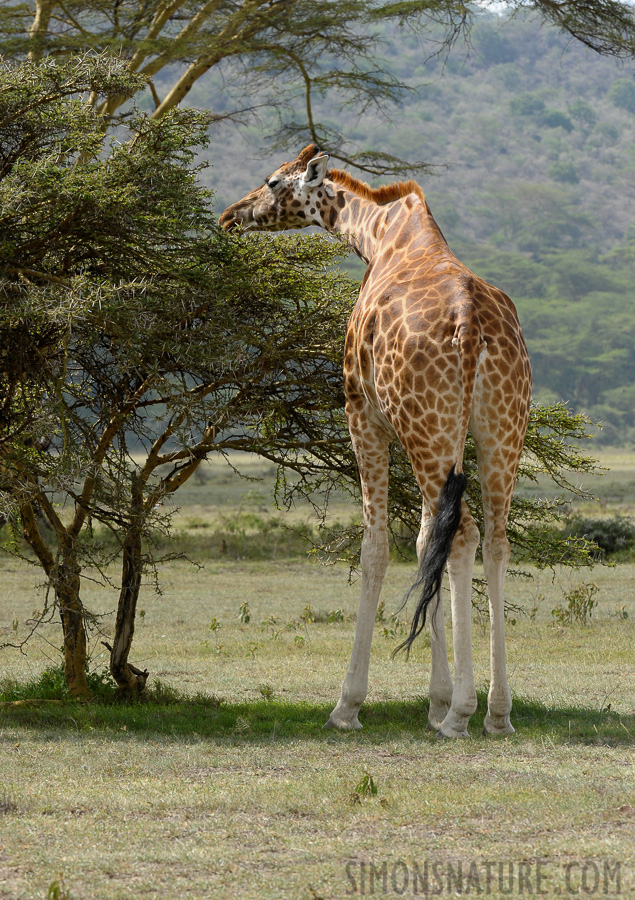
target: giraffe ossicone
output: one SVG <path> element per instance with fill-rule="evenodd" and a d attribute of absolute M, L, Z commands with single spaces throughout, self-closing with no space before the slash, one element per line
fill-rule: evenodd
<path fill-rule="evenodd" d="M 528 421 L 531 392 L 531 369 L 515 307 L 503 292 L 478 278 L 453 255 L 430 211 L 420 186 L 411 180 L 373 189 L 344 171 L 328 168 L 329 156 L 310 144 L 291 162 L 283 164 L 256 189 L 224 211 L 219 220 L 223 227 L 274 231 L 317 225 L 342 236 L 368 265 L 347 329 L 344 358 L 346 413 L 361 478 L 364 523 L 361 598 L 350 665 L 339 700 L 326 725 L 344 729 L 361 729 L 358 714 L 367 694 L 370 651 L 376 611 L 389 553 L 387 525 L 389 443 L 397 438 L 407 452 L 422 495 L 422 521 L 417 546 L 420 573 L 411 591 L 417 597 L 411 632 L 399 649 L 409 650 L 432 609 L 429 725 L 442 737 L 463 737 L 477 705 L 472 662 L 471 599 L 473 567 L 480 534 L 464 500 L 463 454 L 468 428 L 474 440 L 483 502 L 483 560 L 489 595 L 491 678 L 484 732 L 495 734 L 511 733 L 511 697 L 506 672 L 503 587 L 509 556 L 506 526 Z M 448 664 L 441 584 L 446 565 L 450 584 L 454 662 L 454 681 Z"/>

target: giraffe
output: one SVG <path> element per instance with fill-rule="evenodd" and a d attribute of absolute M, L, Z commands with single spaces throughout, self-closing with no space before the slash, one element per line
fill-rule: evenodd
<path fill-rule="evenodd" d="M 317 225 L 342 237 L 368 266 L 348 324 L 344 350 L 344 379 L 347 420 L 360 474 L 364 528 L 361 553 L 361 597 L 350 665 L 337 703 L 326 727 L 360 729 L 359 710 L 367 695 L 370 652 L 377 605 L 389 555 L 387 524 L 389 444 L 398 438 L 408 455 L 422 495 L 422 518 L 417 543 L 419 574 L 412 589 L 418 598 L 409 635 L 399 648 L 409 650 L 430 613 L 431 662 L 428 725 L 442 738 L 468 737 L 468 723 L 477 706 L 472 657 L 471 618 L 471 582 L 480 534 L 463 496 L 466 482 L 462 464 L 468 428 L 475 442 L 484 513 L 483 560 L 489 595 L 491 678 L 483 733 L 512 734 L 510 692 L 506 672 L 503 587 L 510 551 L 505 530 L 529 416 L 532 370 L 514 305 L 503 292 L 478 278 L 452 254 L 416 181 L 401 182 L 373 189 L 344 171 L 328 168 L 329 156 L 311 143 L 294 161 L 282 164 L 263 184 L 221 213 L 221 227 L 274 231 Z M 448 664 L 441 584 L 446 565 L 449 574 L 454 654 L 454 682 Z"/>

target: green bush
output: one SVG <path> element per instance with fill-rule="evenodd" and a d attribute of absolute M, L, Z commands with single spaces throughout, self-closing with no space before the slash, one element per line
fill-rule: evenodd
<path fill-rule="evenodd" d="M 0 699 L 4 702 L 27 700 L 66 700 L 70 696 L 66 682 L 63 662 L 45 669 L 39 676 L 28 682 L 19 684 L 10 680 L 3 681 L 0 685 Z M 93 697 L 105 702 L 113 702 L 116 698 L 118 689 L 116 684 L 106 670 L 89 672 L 86 678 Z"/>
<path fill-rule="evenodd" d="M 617 515 L 610 518 L 589 518 L 578 516 L 572 518 L 566 529 L 567 535 L 588 540 L 597 545 L 598 550 L 595 556 L 599 559 L 622 551 L 635 549 L 635 522 L 630 518 Z"/>

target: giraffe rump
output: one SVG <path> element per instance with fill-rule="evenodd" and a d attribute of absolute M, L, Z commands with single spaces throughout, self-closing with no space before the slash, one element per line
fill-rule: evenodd
<path fill-rule="evenodd" d="M 413 593 L 419 593 L 419 598 L 408 637 L 394 651 L 393 656 L 403 649 L 408 655 L 414 641 L 424 628 L 429 605 L 439 595 L 445 568 L 451 549 L 453 539 L 461 520 L 461 502 L 467 483 L 467 477 L 461 472 L 457 473 L 453 465 L 447 479 L 440 493 L 437 510 L 429 530 L 417 577 L 404 599 L 404 605 Z"/>

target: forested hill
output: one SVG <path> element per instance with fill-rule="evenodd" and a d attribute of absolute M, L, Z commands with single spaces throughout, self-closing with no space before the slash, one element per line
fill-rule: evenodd
<path fill-rule="evenodd" d="M 412 160 L 424 160 L 439 167 L 421 180 L 434 214 L 454 250 L 476 273 L 504 288 L 517 303 L 532 359 L 537 400 L 562 398 L 605 423 L 602 441 L 635 443 L 635 223 L 632 206 L 635 195 L 635 82 L 632 68 L 598 56 L 534 20 L 483 18 L 473 30 L 471 51 L 460 43 L 447 59 L 425 60 L 432 48 L 413 35 L 386 36 L 385 61 L 397 76 L 419 90 L 394 113 L 389 124 L 373 113 L 361 118 L 326 107 L 320 114 L 365 149 L 381 149 Z M 219 209 L 259 182 L 269 169 L 299 148 L 267 158 L 259 153 L 267 122 L 240 133 L 227 127 L 212 134 L 210 182 L 217 190 Z M 222 109 L 224 87 L 208 83 L 196 88 L 194 104 Z"/>

